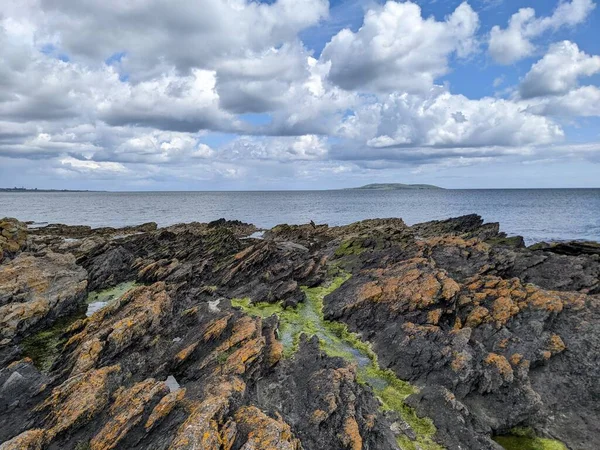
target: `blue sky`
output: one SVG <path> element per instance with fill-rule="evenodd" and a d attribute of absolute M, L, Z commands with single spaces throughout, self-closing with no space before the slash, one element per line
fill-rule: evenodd
<path fill-rule="evenodd" d="M 158 0 L 130 4 L 90 0 L 84 9 L 67 0 L 9 0 L 0 20 L 0 57 L 3 92 L 0 96 L 0 186 L 127 190 L 320 189 L 354 186 L 377 181 L 431 183 L 451 188 L 506 187 L 600 187 L 600 11 L 594 0 L 519 1 L 515 0 L 469 0 L 371 1 L 281 0 L 258 3 L 247 0 L 183 0 L 174 6 Z"/>

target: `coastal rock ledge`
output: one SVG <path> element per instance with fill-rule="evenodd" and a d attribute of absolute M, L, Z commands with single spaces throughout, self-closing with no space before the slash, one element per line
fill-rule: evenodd
<path fill-rule="evenodd" d="M 334 228 L 326 225 L 279 225 L 267 231 L 238 221 L 181 224 L 159 229 L 154 223 L 120 229 L 57 225 L 31 229 L 17 219 L 0 219 L 0 450 L 47 449 L 200 449 L 249 450 L 392 449 L 415 450 L 452 449 L 597 449 L 600 432 L 600 248 L 597 243 L 543 243 L 527 248 L 522 238 L 501 234 L 498 226 L 473 215 L 409 226 L 400 219 L 372 219 Z"/>

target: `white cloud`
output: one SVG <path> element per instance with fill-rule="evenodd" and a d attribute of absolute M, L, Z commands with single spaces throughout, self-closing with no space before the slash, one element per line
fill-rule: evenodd
<path fill-rule="evenodd" d="M 436 87 L 426 95 L 417 95 L 405 93 L 393 93 L 380 102 L 367 104 L 354 115 L 346 120 L 339 132 L 342 136 L 356 140 L 363 139 L 368 146 L 377 148 L 390 147 L 427 147 L 450 148 L 481 147 L 504 147 L 548 144 L 564 138 L 560 127 L 547 118 L 530 113 L 516 103 L 508 100 L 489 98 L 471 100 L 461 95 L 454 95 L 441 87 Z"/>
<path fill-rule="evenodd" d="M 598 57 L 585 55 L 572 43 L 558 43 L 533 67 L 521 84 L 521 95 L 503 99 L 484 98 L 473 100 L 436 84 L 436 79 L 449 72 L 456 59 L 466 57 L 479 49 L 478 16 L 466 2 L 444 19 L 424 18 L 416 3 L 391 1 L 367 10 L 361 29 L 337 32 L 319 57 L 305 46 L 299 33 L 328 15 L 326 0 L 278 0 L 269 4 L 246 0 L 183 0 L 174 4 L 158 0 L 126 2 L 90 0 L 6 0 L 0 19 L 0 150 L 0 175 L 6 176 L 9 167 L 20 167 L 25 177 L 42 180 L 98 180 L 97 188 L 113 179 L 126 186 L 166 185 L 227 188 L 275 187 L 301 180 L 327 180 L 398 167 L 438 170 L 512 158 L 541 158 L 537 150 L 563 140 L 563 131 L 555 121 L 570 121 L 576 116 L 599 116 L 600 90 L 595 86 L 578 87 L 579 79 L 597 72 Z M 532 10 L 522 10 L 516 35 L 526 48 L 541 32 L 580 22 L 590 12 L 588 3 L 576 0 L 560 7 L 549 18 L 536 18 Z M 494 87 L 511 79 L 507 73 Z"/>
<path fill-rule="evenodd" d="M 81 174 L 96 176 L 101 176 L 115 174 L 124 174 L 128 172 L 128 169 L 122 164 L 115 162 L 100 162 L 88 160 L 82 160 L 71 157 L 66 157 L 59 160 L 59 161 L 62 166 L 61 170 L 66 171 L 72 171 Z"/>
<path fill-rule="evenodd" d="M 564 95 L 560 96 L 544 97 L 532 99 L 530 101 L 524 102 L 527 106 L 528 111 L 540 115 L 560 117 L 571 119 L 575 117 L 600 117 L 600 88 L 593 86 L 585 86 L 573 90 Z"/>
<path fill-rule="evenodd" d="M 525 77 L 519 89 L 522 98 L 529 98 L 541 96 L 565 94 L 576 87 L 579 78 L 600 72 L 600 56 L 591 56 L 579 50 L 576 44 L 568 41 L 564 41 L 552 45 L 547 53 L 541 60 L 534 64 L 529 72 Z"/>
<path fill-rule="evenodd" d="M 356 33 L 345 28 L 332 38 L 323 51 L 321 59 L 330 63 L 329 80 L 347 90 L 371 89 L 381 92 L 388 92 L 397 90 L 412 91 L 424 91 L 431 87 L 436 78 L 448 72 L 448 58 L 454 53 L 462 57 L 471 53 L 475 47 L 474 35 L 479 25 L 478 16 L 467 3 L 462 3 L 444 22 L 439 22 L 432 18 L 423 19 L 420 8 L 416 3 L 388 1 L 384 6 L 369 10 L 365 16 L 363 25 Z"/>
<path fill-rule="evenodd" d="M 119 0 L 83 0 L 75 2 L 70 0 L 38 1 L 28 0 L 28 9 L 32 12 L 28 16 L 40 30 L 39 35 L 53 40 L 61 49 L 73 57 L 94 63 L 105 60 L 115 53 L 126 52 L 122 67 L 136 79 L 156 75 L 155 68 L 162 65 L 185 71 L 191 68 L 213 68 L 215 63 L 221 60 L 243 55 L 247 52 L 258 52 L 294 39 L 299 31 L 314 24 L 327 15 L 329 3 L 325 0 L 279 0 L 270 4 L 256 2 L 248 0 L 182 0 L 174 4 L 160 0 L 124 2 Z M 20 0 L 9 0 L 15 11 Z"/>
<path fill-rule="evenodd" d="M 202 129 L 225 130 L 234 130 L 242 125 L 232 116 L 219 108 L 219 97 L 215 89 L 216 83 L 216 72 L 200 69 L 192 69 L 188 76 L 180 76 L 171 71 L 153 79 L 135 84 L 121 83 L 110 91 L 104 93 L 104 97 L 98 103 L 98 117 L 111 125 L 132 125 L 153 127 L 166 130 L 196 132 Z"/>
<path fill-rule="evenodd" d="M 224 160 L 233 161 L 264 160 L 277 161 L 309 161 L 322 159 L 327 155 L 328 149 L 327 139 L 312 135 L 305 135 L 296 137 L 259 138 L 251 137 L 242 137 L 225 146 L 220 152 L 219 157 Z"/>
<path fill-rule="evenodd" d="M 199 137 L 194 134 L 159 131 L 149 131 L 137 134 L 123 141 L 112 149 L 104 150 L 96 155 L 96 159 L 103 158 L 121 162 L 155 164 L 164 164 L 196 159 L 208 159 L 215 155 L 215 151 L 207 145 L 199 142 Z"/>
<path fill-rule="evenodd" d="M 572 0 L 568 2 L 561 2 L 550 17 L 537 18 L 534 8 L 522 8 L 510 18 L 508 27 L 503 29 L 496 25 L 491 30 L 489 41 L 489 52 L 493 59 L 500 64 L 511 64 L 525 57 L 531 56 L 535 52 L 535 47 L 531 40 L 541 35 L 545 32 L 555 30 L 565 26 L 574 26 L 584 21 L 596 6 L 592 0 Z"/>

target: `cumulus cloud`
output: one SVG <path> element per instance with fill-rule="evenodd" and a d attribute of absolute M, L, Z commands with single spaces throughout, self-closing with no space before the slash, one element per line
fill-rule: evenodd
<path fill-rule="evenodd" d="M 207 145 L 200 142 L 198 135 L 183 133 L 158 131 L 150 131 L 137 133 L 115 145 L 104 149 L 94 155 L 94 160 L 104 160 L 133 163 L 158 164 L 166 164 L 199 159 L 208 159 L 215 155 L 215 151 Z"/>
<path fill-rule="evenodd" d="M 291 137 L 265 138 L 243 137 L 236 140 L 223 148 L 220 153 L 219 157 L 225 160 L 233 161 L 238 160 L 261 160 L 284 161 L 307 161 L 323 159 L 327 155 L 328 149 L 327 139 L 312 135 L 303 135 L 305 136 Z"/>
<path fill-rule="evenodd" d="M 599 116 L 600 90 L 594 86 L 579 87 L 579 80 L 598 72 L 598 56 L 588 56 L 572 42 L 557 43 L 530 69 L 513 97 L 471 99 L 435 82 L 458 60 L 479 51 L 478 14 L 465 2 L 443 19 L 424 18 L 418 5 L 412 2 L 390 1 L 367 10 L 361 27 L 336 32 L 320 53 L 311 51 L 301 39 L 306 28 L 317 26 L 328 14 L 327 0 L 279 0 L 265 3 L 248 0 L 184 0 L 175 4 L 157 0 L 126 2 L 90 0 L 6 0 L 0 19 L 0 167 L 2 177 L 16 167 L 31 180 L 97 180 L 96 188 L 113 179 L 131 186 L 150 186 L 175 180 L 179 188 L 202 187 L 203 182 L 243 188 L 301 180 L 329 179 L 406 166 L 420 170 L 442 170 L 510 157 L 528 158 L 544 146 L 553 146 L 565 138 L 560 124 L 577 116 Z M 533 51 L 532 39 L 545 31 L 582 22 L 594 4 L 575 0 L 560 5 L 551 17 L 537 18 L 532 10 L 522 10 L 510 19 L 518 33 L 526 53 Z M 511 78 L 508 74 L 497 77 L 507 88 Z"/>
<path fill-rule="evenodd" d="M 565 94 L 576 87 L 579 78 L 592 75 L 600 71 L 600 56 L 591 56 L 579 50 L 578 45 L 567 40 L 552 45 L 547 53 L 541 60 L 534 64 L 518 88 L 522 98 L 529 98 L 550 95 L 556 95 Z"/>
<path fill-rule="evenodd" d="M 65 157 L 58 160 L 61 166 L 57 170 L 61 173 L 65 174 L 69 172 L 74 172 L 78 174 L 82 174 L 87 176 L 92 175 L 96 177 L 100 176 L 100 177 L 108 175 L 111 176 L 115 174 L 126 174 L 129 170 L 123 165 L 116 162 L 100 162 L 82 159 L 78 159 L 71 157 Z"/>
<path fill-rule="evenodd" d="M 381 102 L 368 104 L 347 119 L 340 129 L 340 135 L 354 139 L 363 139 L 369 147 L 381 148 L 388 147 L 436 147 L 440 148 L 493 147 L 504 147 L 547 144 L 559 140 L 564 136 L 561 128 L 549 119 L 530 113 L 513 101 L 491 98 L 484 98 L 480 100 L 471 100 L 462 95 L 454 95 L 441 87 L 436 87 L 426 95 L 417 95 L 405 93 L 392 93 Z"/>
<path fill-rule="evenodd" d="M 380 92 L 388 92 L 396 90 L 421 91 L 429 89 L 436 78 L 448 72 L 448 59 L 452 53 L 464 58 L 475 49 L 475 33 L 479 25 L 478 16 L 467 3 L 462 3 L 445 21 L 439 22 L 432 18 L 423 19 L 420 8 L 416 3 L 388 1 L 384 6 L 367 11 L 363 25 L 356 33 L 345 28 L 332 38 L 323 51 L 321 59 L 330 63 L 329 77 L 332 82 L 347 90 L 370 89 Z"/>
<path fill-rule="evenodd" d="M 600 117 L 600 88 L 593 86 L 585 86 L 573 90 L 561 96 L 544 97 L 532 99 L 532 101 L 525 102 L 529 111 L 535 114 L 547 116 L 552 116 L 570 119 L 574 117 Z"/>
<path fill-rule="evenodd" d="M 98 102 L 98 117 L 109 124 L 118 126 L 129 125 L 152 127 L 165 130 L 194 132 L 204 129 L 232 131 L 242 126 L 233 116 L 219 109 L 219 97 L 215 89 L 216 72 L 194 68 L 188 76 L 180 76 L 173 72 L 166 73 L 154 79 L 135 84 L 121 83 L 109 92 L 105 92 L 105 97 Z"/>
<path fill-rule="evenodd" d="M 155 66 L 173 66 L 184 72 L 192 68 L 210 68 L 221 59 L 244 55 L 248 51 L 259 51 L 294 39 L 299 31 L 316 23 L 327 15 L 329 3 L 325 0 L 278 0 L 270 4 L 244 0 L 180 0 L 175 4 L 161 0 L 123 2 L 119 0 L 85 0 L 74 2 L 70 0 L 29 0 L 31 10 L 40 12 L 31 15 L 43 36 L 47 36 L 69 55 L 92 62 L 103 61 L 118 52 L 125 52 L 123 67 L 136 78 L 154 74 Z"/>
<path fill-rule="evenodd" d="M 534 8 L 522 8 L 510 18 L 507 28 L 503 29 L 496 25 L 491 30 L 489 41 L 489 53 L 495 61 L 501 64 L 511 64 L 525 57 L 531 56 L 535 50 L 535 45 L 530 41 L 548 31 L 553 31 L 563 27 L 571 27 L 583 22 L 596 6 L 593 0 L 572 0 L 568 2 L 561 1 L 551 16 L 537 18 Z"/>

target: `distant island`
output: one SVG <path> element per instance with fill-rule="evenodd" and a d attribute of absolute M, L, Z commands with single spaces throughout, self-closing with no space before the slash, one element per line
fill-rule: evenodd
<path fill-rule="evenodd" d="M 80 190 L 58 189 L 42 189 L 34 188 L 15 187 L 11 188 L 0 188 L 0 192 L 97 192 L 99 191 L 84 190 Z"/>
<path fill-rule="evenodd" d="M 414 190 L 419 189 L 445 189 L 434 185 L 424 184 L 413 184 L 391 183 L 374 183 L 372 184 L 368 184 L 360 187 L 348 188 L 346 189 L 357 190 L 401 190 L 410 189 Z"/>

